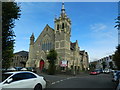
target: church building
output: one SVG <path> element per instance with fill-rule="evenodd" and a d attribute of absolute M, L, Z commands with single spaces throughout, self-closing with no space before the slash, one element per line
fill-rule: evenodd
<path fill-rule="evenodd" d="M 89 68 L 88 56 L 87 52 L 83 51 L 85 52 L 85 55 L 84 54 L 83 52 L 81 55 L 80 47 L 78 45 L 78 41 L 72 42 L 70 41 L 71 33 L 71 21 L 68 17 L 65 11 L 64 4 L 65 3 L 62 3 L 62 7 L 61 12 L 59 18 L 55 18 L 54 21 L 54 29 L 52 28 L 47 24 L 37 39 L 35 41 L 34 34 L 32 34 L 30 38 L 29 55 L 28 60 L 26 64 L 26 67 L 35 67 L 41 69 L 39 70 L 48 69 L 48 65 L 49 65 L 48 61 L 46 57 L 50 50 L 52 49 L 56 50 L 56 51 L 58 55 L 56 63 L 56 67 L 58 70 L 58 68 L 62 70 L 71 69 L 78 70 L 76 71 L 83 70 L 83 69 L 86 70 Z M 83 61 L 83 57 L 84 55 L 85 57 Z M 82 62 L 86 62 L 85 64 Z"/>

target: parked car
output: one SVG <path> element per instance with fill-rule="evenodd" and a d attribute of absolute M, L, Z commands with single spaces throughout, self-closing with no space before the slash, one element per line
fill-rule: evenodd
<path fill-rule="evenodd" d="M 8 67 L 7 71 L 15 71 L 17 70 L 13 67 L 9 68 Z"/>
<path fill-rule="evenodd" d="M 112 70 L 112 75 L 115 76 L 117 71 L 119 70 Z"/>
<path fill-rule="evenodd" d="M 119 82 L 120 75 L 120 71 L 117 71 L 113 73 L 113 77 L 112 81 L 115 82 Z"/>
<path fill-rule="evenodd" d="M 104 68 L 103 73 L 109 74 L 110 72 L 110 70 L 109 69 L 105 69 Z"/>
<path fill-rule="evenodd" d="M 27 69 L 26 68 L 22 68 L 21 71 L 27 71 Z"/>
<path fill-rule="evenodd" d="M 101 69 L 94 69 L 97 70 L 98 73 L 103 73 L 103 70 Z"/>
<path fill-rule="evenodd" d="M 17 70 L 15 71 L 20 71 L 23 67 L 13 67 Z"/>
<path fill-rule="evenodd" d="M 95 75 L 100 74 L 99 70 L 93 70 L 95 71 L 91 71 L 90 74 L 91 75 Z"/>
<path fill-rule="evenodd" d="M 44 77 L 42 76 L 40 76 L 32 72 L 28 71 L 17 71 L 15 72 L 7 72 L 3 73 L 2 78 L 2 82 L 0 83 L 0 87 L 1 89 L 0 90 L 3 88 L 3 89 L 6 88 L 28 88 L 36 90 L 40 89 L 38 90 L 40 90 L 44 89 L 46 86 L 46 81 Z"/>
<path fill-rule="evenodd" d="M 25 68 L 29 71 L 35 72 L 35 68 L 31 67 L 27 67 Z"/>
<path fill-rule="evenodd" d="M 120 77 L 117 83 L 117 87 L 116 90 L 120 90 Z"/>

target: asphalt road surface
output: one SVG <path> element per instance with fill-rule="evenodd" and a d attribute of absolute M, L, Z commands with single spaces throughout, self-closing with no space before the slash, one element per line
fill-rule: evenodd
<path fill-rule="evenodd" d="M 83 76 L 85 75 L 81 76 L 68 76 L 70 77 L 64 76 L 45 76 L 49 82 L 49 86 L 48 84 L 47 88 L 101 88 L 101 89 L 102 90 L 102 88 L 106 89 L 104 88 L 108 89 L 109 88 L 111 90 L 115 90 L 116 85 L 113 81 L 112 83 L 112 75 L 110 74 L 100 74 L 98 75 L 87 75 Z"/>

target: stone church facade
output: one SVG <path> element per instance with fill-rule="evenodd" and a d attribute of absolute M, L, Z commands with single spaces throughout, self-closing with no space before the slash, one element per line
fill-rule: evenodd
<path fill-rule="evenodd" d="M 53 49 L 57 51 L 58 55 L 57 59 L 56 64 L 57 69 L 60 68 L 63 70 L 69 69 L 82 70 L 84 67 L 82 66 L 85 66 L 86 69 L 84 70 L 87 70 L 89 65 L 88 64 L 88 54 L 87 53 L 87 58 L 83 61 L 86 61 L 87 63 L 87 64 L 83 65 L 84 63 L 80 62 L 83 60 L 81 60 L 84 55 L 83 53 L 82 55 L 80 49 L 78 45 L 78 41 L 74 42 L 74 43 L 70 41 L 71 33 L 71 22 L 70 18 L 67 17 L 64 6 L 64 2 L 62 5 L 61 13 L 59 17 L 60 18 L 55 18 L 54 23 L 54 29 L 52 28 L 47 24 L 42 32 L 36 40 L 35 41 L 34 34 L 31 35 L 30 39 L 29 56 L 28 60 L 26 64 L 26 67 L 35 67 L 40 68 L 41 71 L 43 68 L 48 69 L 48 65 L 49 65 L 48 61 L 46 57 L 49 52 L 49 50 Z M 64 65 L 60 64 L 63 63 Z"/>

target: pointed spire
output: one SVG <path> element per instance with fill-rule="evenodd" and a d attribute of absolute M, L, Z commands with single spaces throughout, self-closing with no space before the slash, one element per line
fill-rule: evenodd
<path fill-rule="evenodd" d="M 64 3 L 62 3 L 61 15 L 61 17 L 66 17 L 65 8 L 64 7 Z"/>
<path fill-rule="evenodd" d="M 34 41 L 35 37 L 34 39 L 34 34 L 33 32 L 30 38 L 30 40 Z"/>
<path fill-rule="evenodd" d="M 64 3 L 62 3 L 62 6 L 61 13 L 65 13 Z"/>
<path fill-rule="evenodd" d="M 31 38 L 34 38 L 34 33 L 32 33 Z"/>
<path fill-rule="evenodd" d="M 34 34 L 33 32 L 30 38 L 30 45 L 33 45 L 34 43 L 34 38 L 35 40 L 34 35 Z"/>

